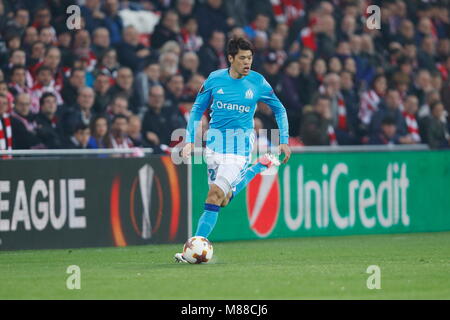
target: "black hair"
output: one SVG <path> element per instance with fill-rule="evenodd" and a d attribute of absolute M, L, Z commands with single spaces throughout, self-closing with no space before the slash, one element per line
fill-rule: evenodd
<path fill-rule="evenodd" d="M 330 97 L 324 94 L 318 94 L 314 97 L 312 105 L 314 106 L 318 104 L 319 100 L 324 100 L 331 101 Z"/>
<path fill-rule="evenodd" d="M 50 71 L 48 72 L 53 73 L 52 69 L 50 67 L 43 65 L 39 67 L 36 73 L 37 75 L 44 71 Z"/>
<path fill-rule="evenodd" d="M 83 131 L 91 128 L 87 125 L 81 122 L 79 122 L 75 127 L 74 131 L 72 132 L 74 133 L 78 133 L 76 132 Z"/>
<path fill-rule="evenodd" d="M 27 69 L 24 65 L 14 65 L 11 69 L 11 70 L 10 74 L 13 75 L 15 71 L 20 69 L 25 71 L 26 73 Z"/>
<path fill-rule="evenodd" d="M 384 125 L 396 125 L 396 121 L 394 117 L 390 116 L 387 116 L 383 118 L 381 124 Z"/>
<path fill-rule="evenodd" d="M 436 107 L 441 104 L 443 104 L 442 101 L 438 100 L 434 101 L 430 104 L 429 109 L 430 107 L 430 112 L 433 112 Z"/>
<path fill-rule="evenodd" d="M 251 50 L 253 56 L 254 52 L 254 48 L 251 42 L 244 38 L 240 37 L 241 38 L 233 38 L 229 40 L 227 48 L 228 55 L 230 55 L 234 58 L 236 54 L 237 54 L 239 50 Z"/>
<path fill-rule="evenodd" d="M 125 119 L 127 122 L 128 124 L 128 117 L 122 114 L 118 114 L 114 116 L 111 122 L 111 123 L 115 123 L 117 121 L 115 120 L 121 119 Z"/>
<path fill-rule="evenodd" d="M 39 100 L 39 104 L 41 107 L 44 103 L 44 100 L 48 98 L 48 97 L 52 97 L 56 99 L 54 100 L 57 100 L 56 95 L 54 93 L 50 92 L 47 92 L 43 93 Z"/>

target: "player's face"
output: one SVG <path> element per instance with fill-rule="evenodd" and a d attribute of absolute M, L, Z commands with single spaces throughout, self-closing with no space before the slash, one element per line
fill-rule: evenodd
<path fill-rule="evenodd" d="M 245 76 L 249 74 L 251 68 L 253 57 L 251 50 L 239 50 L 235 57 L 229 56 L 229 59 L 231 64 L 231 68 L 237 73 L 243 76 Z"/>

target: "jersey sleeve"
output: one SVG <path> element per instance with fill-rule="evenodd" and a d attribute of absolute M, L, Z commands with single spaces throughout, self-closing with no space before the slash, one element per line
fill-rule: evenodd
<path fill-rule="evenodd" d="M 209 107 L 212 99 L 211 77 L 208 77 L 200 89 L 198 93 L 195 101 L 191 110 L 189 120 L 187 126 L 187 134 L 186 139 L 187 143 L 193 143 L 195 138 L 195 133 L 198 126 L 201 120 L 201 118 L 206 109 Z"/>
<path fill-rule="evenodd" d="M 262 80 L 262 92 L 261 96 L 259 100 L 267 104 L 271 108 L 274 113 L 275 118 L 280 132 L 280 144 L 287 144 L 289 137 L 289 127 L 286 110 L 281 102 L 275 94 L 271 86 L 264 77 Z"/>

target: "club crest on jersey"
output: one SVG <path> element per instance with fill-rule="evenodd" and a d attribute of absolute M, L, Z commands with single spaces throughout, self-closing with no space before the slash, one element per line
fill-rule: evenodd
<path fill-rule="evenodd" d="M 254 94 L 252 90 L 250 89 L 248 89 L 245 94 L 245 98 L 248 99 L 253 99 Z"/>

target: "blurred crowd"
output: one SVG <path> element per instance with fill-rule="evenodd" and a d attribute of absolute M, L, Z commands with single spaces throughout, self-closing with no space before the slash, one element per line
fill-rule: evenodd
<path fill-rule="evenodd" d="M 364 0 L 134 0 L 0 0 L 0 149 L 112 148 L 151 147 L 160 154 L 180 141 L 171 141 L 171 134 L 175 129 L 185 128 L 196 94 L 211 71 L 227 67 L 226 44 L 230 37 L 247 37 L 255 46 L 253 69 L 264 75 L 286 108 L 290 127 L 290 145 L 428 144 L 432 148 L 448 148 L 450 140 L 450 32 L 449 1 L 401 0 L 374 1 Z M 271 109 L 259 102 L 255 116 L 255 126 L 259 144 L 271 144 L 271 138 L 260 135 L 263 131 L 277 128 Z M 73 31 L 66 22 L 72 17 L 66 10 L 72 4 L 81 8 L 81 28 Z M 376 4 L 380 9 L 379 29 L 369 29 L 367 21 L 371 17 L 366 8 Z M 207 128 L 208 113 L 204 114 L 204 123 Z"/>

